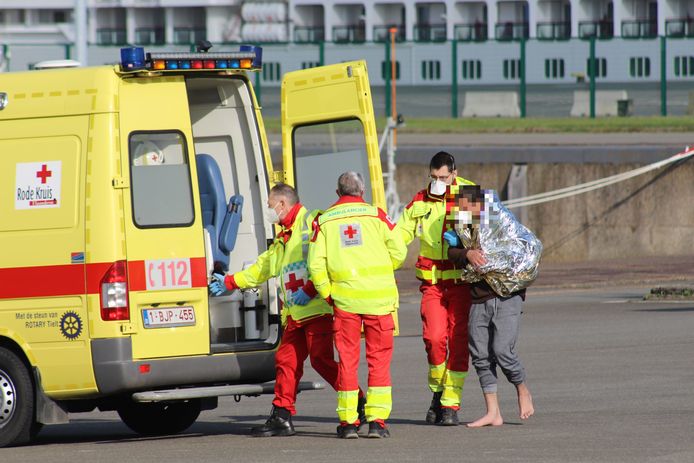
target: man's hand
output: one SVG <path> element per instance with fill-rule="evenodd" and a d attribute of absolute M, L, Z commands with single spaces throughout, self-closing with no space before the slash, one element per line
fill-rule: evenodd
<path fill-rule="evenodd" d="M 455 231 L 451 230 L 447 230 L 443 235 L 444 238 L 450 247 L 457 247 L 461 245 L 460 239 L 457 235 Z"/>
<path fill-rule="evenodd" d="M 217 273 L 213 273 L 212 277 L 212 281 L 208 284 L 209 292 L 214 296 L 220 296 L 227 292 L 226 284 L 224 283 L 225 277 L 224 275 Z"/>
<path fill-rule="evenodd" d="M 292 303 L 295 305 L 303 306 L 307 304 L 311 299 L 311 297 L 302 289 L 300 289 L 294 293 L 292 297 Z"/>
<path fill-rule="evenodd" d="M 470 249 L 467 253 L 466 257 L 468 261 L 471 265 L 477 269 L 485 265 L 487 261 L 482 250 L 478 249 Z"/>

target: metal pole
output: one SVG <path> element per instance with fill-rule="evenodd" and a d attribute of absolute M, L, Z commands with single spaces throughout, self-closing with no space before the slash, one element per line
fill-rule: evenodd
<path fill-rule="evenodd" d="M 83 66 L 88 66 L 87 43 L 87 0 L 75 0 L 74 23 L 75 21 L 75 44 L 77 55 L 77 61 Z"/>
<path fill-rule="evenodd" d="M 325 63 L 325 42 L 320 40 L 319 45 L 319 66 L 323 66 Z"/>
<path fill-rule="evenodd" d="M 385 116 L 390 117 L 392 111 L 391 104 L 391 62 L 390 49 L 390 45 L 386 40 L 385 44 L 385 67 L 384 71 L 385 85 Z"/>
<path fill-rule="evenodd" d="M 262 106 L 261 99 L 261 83 L 260 74 L 263 70 L 259 70 L 255 72 L 255 83 L 254 85 L 255 89 L 254 89 L 259 106 Z"/>
<path fill-rule="evenodd" d="M 391 62 L 391 116 L 393 120 L 397 120 L 396 97 L 396 82 L 397 72 L 396 65 L 397 61 L 396 58 L 395 39 L 397 31 L 397 28 L 390 28 L 391 50 L 390 60 Z M 396 129 L 393 129 L 393 137 L 395 141 L 397 130 Z"/>
<path fill-rule="evenodd" d="M 526 41 L 525 37 L 521 37 L 520 42 L 520 67 L 519 71 L 520 75 L 520 112 L 521 118 L 526 118 Z"/>
<path fill-rule="evenodd" d="M 666 62 L 667 58 L 666 54 L 667 48 L 666 36 L 660 37 L 661 53 L 661 58 L 660 62 L 661 68 L 661 80 L 660 84 L 661 102 L 661 116 L 667 116 L 667 64 Z"/>
<path fill-rule="evenodd" d="M 452 100 L 451 111 L 451 118 L 458 118 L 458 90 L 457 57 L 457 39 L 454 38 L 452 41 L 452 78 L 451 91 L 452 95 L 451 102 Z"/>
<path fill-rule="evenodd" d="M 595 107 L 596 89 L 595 82 L 597 70 L 595 54 L 595 36 L 591 36 L 590 41 L 589 73 L 590 85 L 589 90 L 590 114 L 590 118 L 593 119 L 595 118 Z"/>
<path fill-rule="evenodd" d="M 10 56 L 9 45 L 3 43 L 2 48 L 2 54 L 0 62 L 0 72 L 5 71 L 9 71 L 10 69 Z"/>

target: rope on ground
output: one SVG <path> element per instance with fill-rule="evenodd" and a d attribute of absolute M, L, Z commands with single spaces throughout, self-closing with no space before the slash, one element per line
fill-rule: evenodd
<path fill-rule="evenodd" d="M 611 176 L 573 186 L 534 195 L 504 201 L 503 203 L 508 209 L 523 207 L 547 202 L 580 194 L 595 190 L 641 175 L 650 171 L 658 169 L 666 165 L 694 156 L 694 148 L 687 147 L 684 151 L 663 160 L 635 169 Z"/>

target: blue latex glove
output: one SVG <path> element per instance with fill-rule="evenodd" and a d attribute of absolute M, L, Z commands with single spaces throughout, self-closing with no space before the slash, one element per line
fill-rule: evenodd
<path fill-rule="evenodd" d="M 303 289 L 300 289 L 294 293 L 292 297 L 292 301 L 294 305 L 298 305 L 302 306 L 307 304 L 311 299 L 311 297 L 304 292 Z"/>
<path fill-rule="evenodd" d="M 208 284 L 209 292 L 214 296 L 220 296 L 226 293 L 227 289 L 224 283 L 225 276 L 215 272 L 212 276 L 212 281 Z"/>
<path fill-rule="evenodd" d="M 444 233 L 443 236 L 446 241 L 450 247 L 456 247 L 460 246 L 461 242 L 459 237 L 457 235 L 453 230 L 449 230 Z"/>

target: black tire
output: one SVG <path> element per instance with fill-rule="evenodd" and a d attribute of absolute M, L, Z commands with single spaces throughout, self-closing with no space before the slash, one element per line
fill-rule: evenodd
<path fill-rule="evenodd" d="M 20 445 L 29 442 L 31 438 L 31 431 L 34 420 L 34 395 L 31 377 L 24 363 L 12 352 L 4 348 L 0 348 L 0 402 L 0 447 Z"/>
<path fill-rule="evenodd" d="M 30 436 L 31 440 L 35 439 L 36 437 L 40 432 L 43 428 L 44 424 L 34 421 L 31 428 L 30 432 Z"/>
<path fill-rule="evenodd" d="M 196 399 L 183 402 L 161 403 L 142 403 L 128 402 L 119 407 L 117 411 L 123 422 L 132 430 L 141 435 L 150 436 L 175 434 L 185 430 L 195 422 L 201 411 L 201 401 Z"/>

